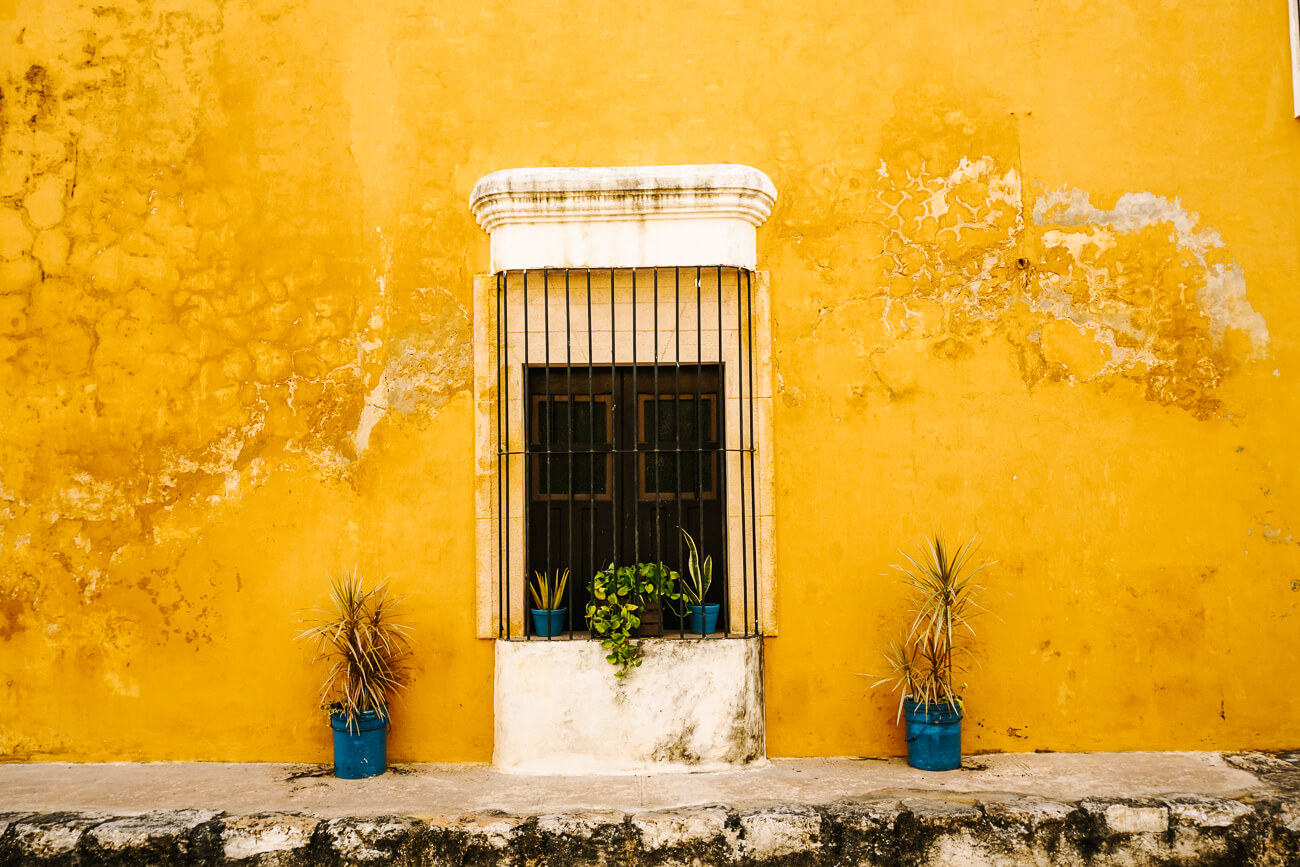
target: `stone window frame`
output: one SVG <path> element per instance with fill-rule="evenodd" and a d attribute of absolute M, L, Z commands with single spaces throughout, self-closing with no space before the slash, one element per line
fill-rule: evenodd
<path fill-rule="evenodd" d="M 526 269 L 643 269 L 714 266 L 743 268 L 750 273 L 749 303 L 754 332 L 750 348 L 754 369 L 753 486 L 758 506 L 754 516 L 754 586 L 758 634 L 776 635 L 774 486 L 772 436 L 771 322 L 768 273 L 756 269 L 755 227 L 768 215 L 777 195 L 768 178 L 756 169 L 729 165 L 593 169 L 534 169 L 501 171 L 481 179 L 470 199 L 479 223 L 491 233 L 492 269 L 474 277 L 473 306 L 475 456 L 475 631 L 483 639 L 524 638 L 524 562 L 523 353 L 518 336 L 509 335 L 505 360 L 499 356 L 497 342 L 499 274 Z M 636 342 L 639 357 L 662 340 L 667 322 L 661 317 L 659 335 L 642 326 L 636 334 L 604 334 L 618 365 L 631 361 L 630 340 Z M 508 497 L 510 552 L 508 597 L 512 611 L 505 619 L 499 581 L 502 546 L 500 500 Z M 511 414 L 508 491 L 498 470 L 498 410 Z M 522 296 L 505 293 L 506 315 L 513 323 L 523 322 Z M 497 392 L 503 362 L 510 373 L 504 410 Z M 587 331 L 574 332 L 574 343 L 585 347 Z M 729 528 L 740 518 L 727 514 Z"/>

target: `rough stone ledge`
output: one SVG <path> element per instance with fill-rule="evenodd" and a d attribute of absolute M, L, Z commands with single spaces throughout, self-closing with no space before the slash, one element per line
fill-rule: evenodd
<path fill-rule="evenodd" d="M 842 800 L 820 806 L 781 805 L 741 811 L 714 805 L 635 813 L 596 811 L 530 816 L 484 813 L 451 817 L 382 816 L 327 819 L 292 813 L 264 813 L 236 816 L 193 810 L 115 816 L 98 813 L 0 814 L 0 865 L 357 865 L 520 867 L 526 865 L 680 867 L 775 865 L 798 867 L 920 867 L 924 865 L 1175 865 L 1179 867 L 1300 865 L 1300 795 L 1267 795 L 1239 800 L 1180 794 L 1148 799 L 1085 799 L 1074 804 L 1013 795 L 960 798 L 937 793 L 923 797 Z"/>

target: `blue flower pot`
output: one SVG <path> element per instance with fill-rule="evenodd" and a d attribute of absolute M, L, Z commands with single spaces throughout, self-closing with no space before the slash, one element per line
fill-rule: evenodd
<path fill-rule="evenodd" d="M 567 607 L 553 610 L 537 609 L 530 609 L 534 628 L 534 634 L 538 636 L 549 637 L 562 634 L 564 630 L 564 624 Z"/>
<path fill-rule="evenodd" d="M 955 770 L 961 766 L 961 711 L 948 703 L 919 704 L 910 699 L 905 699 L 904 706 L 909 765 L 917 769 L 933 771 Z"/>
<path fill-rule="evenodd" d="M 345 714 L 338 712 L 331 713 L 334 744 L 335 776 L 344 779 L 360 779 L 380 775 L 386 771 L 386 742 L 388 719 L 371 710 L 357 715 L 354 727 L 349 727 Z"/>
<path fill-rule="evenodd" d="M 709 603 L 701 606 L 688 604 L 686 617 L 688 634 L 704 636 L 711 634 L 716 630 L 721 605 Z"/>

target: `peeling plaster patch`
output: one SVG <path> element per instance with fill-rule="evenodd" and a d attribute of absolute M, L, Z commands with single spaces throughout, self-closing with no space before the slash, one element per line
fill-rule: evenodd
<path fill-rule="evenodd" d="M 907 400 L 915 392 L 918 351 L 952 360 L 996 336 L 1009 341 L 1022 380 L 1031 389 L 1041 382 L 1108 385 L 1122 378 L 1138 383 L 1148 401 L 1181 408 L 1202 419 L 1225 414 L 1216 393 L 1222 379 L 1248 361 L 1266 356 L 1269 337 L 1266 321 L 1247 301 L 1244 270 L 1233 261 L 1220 234 L 1174 200 L 1149 192 L 1127 193 L 1108 211 L 1093 206 L 1086 192 L 1068 189 L 1039 195 L 1028 208 L 1018 172 L 994 156 L 941 155 L 932 162 L 902 139 L 902 156 L 856 174 L 844 166 L 838 195 L 817 216 L 828 228 L 818 236 L 806 233 L 807 220 L 783 237 L 826 278 L 814 303 L 818 314 L 810 331 L 793 339 L 803 347 L 783 354 L 781 365 L 806 364 L 791 381 L 807 381 L 850 402 L 863 400 L 870 391 L 883 391 L 891 401 Z M 833 283 L 829 275 L 848 272 L 862 276 L 857 281 Z M 824 381 L 827 368 L 839 371 L 836 382 Z"/>
<path fill-rule="evenodd" d="M 1210 262 L 1211 251 L 1225 248 L 1221 235 L 1211 228 L 1198 228 L 1198 215 L 1185 210 L 1177 197 L 1173 201 L 1149 192 L 1127 193 L 1120 197 L 1114 209 L 1106 211 L 1091 206 L 1088 193 L 1076 189 L 1045 193 L 1034 202 L 1033 219 L 1035 226 L 1097 227 L 1085 233 L 1050 230 L 1042 234 L 1044 246 L 1065 246 L 1074 258 L 1083 260 L 1085 246 L 1096 246 L 1096 253 L 1103 253 L 1117 245 L 1112 233 L 1133 233 L 1157 224 L 1166 224 L 1172 229 L 1179 249 L 1190 254 L 1204 271 L 1204 284 L 1196 289 L 1196 299 L 1210 319 L 1210 333 L 1217 345 L 1221 345 L 1228 327 L 1248 334 L 1252 347 L 1252 358 L 1263 357 L 1270 338 L 1264 317 L 1253 309 L 1247 300 L 1244 271 L 1235 263 Z"/>
<path fill-rule="evenodd" d="M 1214 264 L 1207 276 L 1206 285 L 1197 290 L 1197 299 L 1211 319 L 1211 333 L 1217 344 L 1222 344 L 1226 331 L 1230 327 L 1242 331 L 1250 337 L 1253 351 L 1251 358 L 1267 357 L 1264 349 L 1269 343 L 1269 333 L 1263 316 L 1252 308 L 1247 299 L 1244 273 L 1238 265 Z"/>
<path fill-rule="evenodd" d="M 359 459 L 368 448 L 372 430 L 388 411 L 387 381 L 389 374 L 386 366 L 375 386 L 366 396 L 353 439 L 354 453 Z M 393 268 L 393 241 L 382 234 L 382 227 L 376 226 L 375 231 L 380 246 L 382 267 L 373 270 L 372 275 L 378 288 L 378 301 L 367 322 L 368 329 L 374 334 L 382 333 L 386 324 L 385 309 L 387 302 L 388 275 Z M 375 336 L 358 342 L 358 364 L 362 369 L 384 346 L 384 340 Z"/>
<path fill-rule="evenodd" d="M 422 303 L 429 306 L 417 325 L 391 337 L 385 345 L 387 359 L 379 380 L 366 397 L 354 437 L 356 454 L 359 458 L 368 448 L 373 429 L 390 410 L 406 415 L 422 412 L 432 415 L 455 394 L 469 387 L 472 364 L 471 346 L 466 336 L 470 328 L 470 316 L 449 292 L 442 290 L 419 290 Z"/>
<path fill-rule="evenodd" d="M 131 516 L 133 510 L 131 505 L 123 500 L 116 486 L 111 482 L 97 479 L 86 473 L 77 473 L 69 480 L 69 484 L 58 491 L 55 497 L 59 512 L 51 516 L 54 521 L 63 518 L 107 521 L 118 520 Z"/>
<path fill-rule="evenodd" d="M 1278 545 L 1294 542 L 1294 535 L 1287 533 L 1284 529 L 1266 523 L 1263 527 L 1262 534 L 1265 540 L 1271 544 Z"/>
<path fill-rule="evenodd" d="M 1131 232 L 1154 223 L 1169 222 L 1180 237 L 1180 242 L 1198 251 L 1202 257 L 1208 248 L 1224 246 L 1220 235 L 1212 230 L 1197 231 L 1196 226 L 1197 216 L 1184 210 L 1177 198 L 1172 203 L 1165 198 L 1149 192 L 1127 193 L 1121 196 L 1113 210 L 1104 211 L 1091 205 L 1090 196 L 1086 191 L 1074 189 L 1047 193 L 1037 199 L 1033 209 L 1034 224 L 1040 226 L 1052 224 L 1071 227 L 1087 225 L 1107 226 L 1121 232 Z"/>
<path fill-rule="evenodd" d="M 387 300 L 388 276 L 392 271 L 394 262 L 393 255 L 393 240 L 384 236 L 382 232 L 382 227 L 376 226 L 375 232 L 379 239 L 381 254 L 382 269 L 375 269 L 373 273 L 378 287 L 379 303 L 375 308 L 367 324 L 371 331 L 380 332 L 385 326 L 385 304 Z"/>
<path fill-rule="evenodd" d="M 82 600 L 84 604 L 89 604 L 98 594 L 100 587 L 99 581 L 103 576 L 102 570 L 92 568 L 87 571 L 84 578 L 82 592 Z"/>
<path fill-rule="evenodd" d="M 1077 259 L 1083 256 L 1086 248 L 1095 248 L 1092 252 L 1101 253 L 1116 246 L 1114 240 L 1109 234 L 1101 233 L 1067 232 L 1059 230 L 1049 230 L 1042 233 L 1042 240 L 1045 245 L 1051 247 L 1066 247 L 1072 256 Z"/>
<path fill-rule="evenodd" d="M 370 436 L 375 425 L 381 420 L 388 410 L 387 391 L 387 369 L 379 381 L 367 396 L 359 419 L 356 433 L 354 439 L 355 453 L 359 457 L 368 449 Z"/>
<path fill-rule="evenodd" d="M 467 382 L 462 372 L 469 361 L 469 347 L 459 334 L 453 332 L 430 335 L 418 334 L 395 341 L 385 372 L 388 404 L 401 413 L 413 413 L 421 403 L 434 408 L 445 403 L 449 396 L 464 388 Z"/>

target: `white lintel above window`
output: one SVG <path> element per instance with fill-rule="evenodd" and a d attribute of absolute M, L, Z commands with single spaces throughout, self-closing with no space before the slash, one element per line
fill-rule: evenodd
<path fill-rule="evenodd" d="M 755 229 L 769 216 L 778 194 L 770 179 L 760 170 L 744 165 L 716 164 L 641 167 L 523 168 L 498 171 L 481 178 L 471 194 L 470 207 L 480 225 L 490 234 L 492 272 L 544 268 L 620 268 L 697 265 L 720 265 L 756 269 Z"/>

